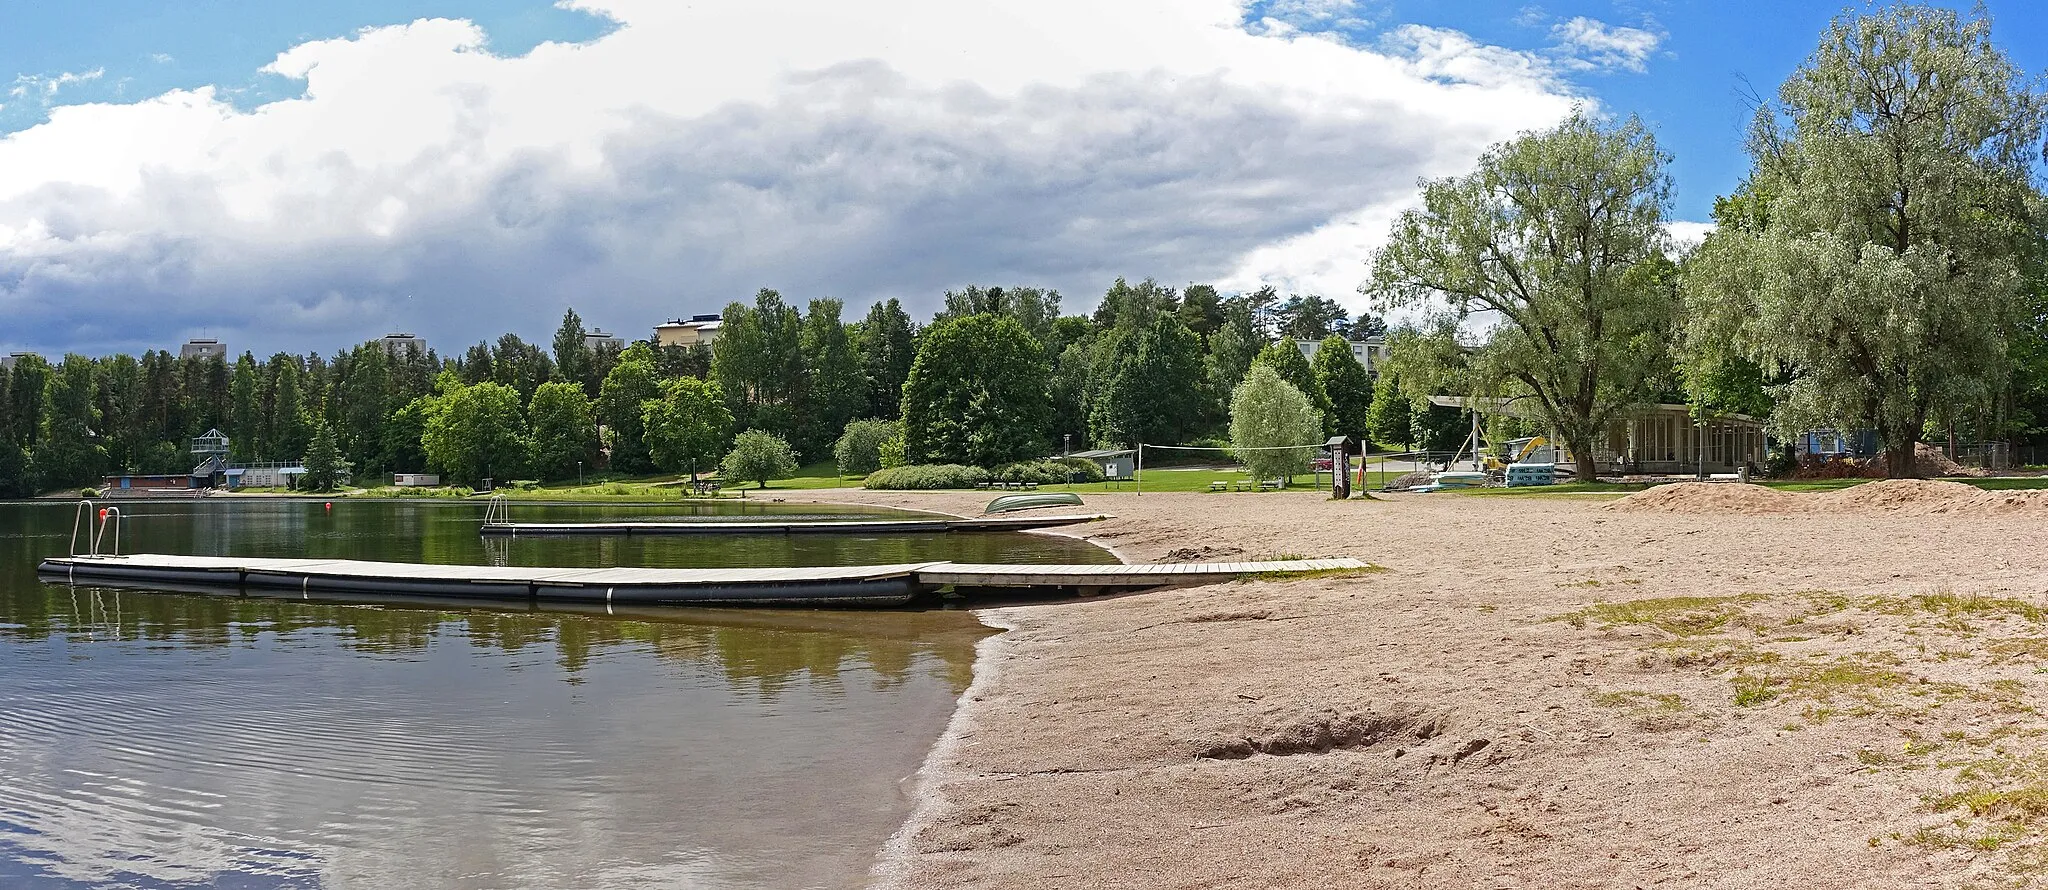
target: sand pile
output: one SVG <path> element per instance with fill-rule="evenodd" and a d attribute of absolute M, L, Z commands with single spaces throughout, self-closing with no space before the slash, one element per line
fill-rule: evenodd
<path fill-rule="evenodd" d="M 1606 504 L 1605 510 L 1696 515 L 1802 513 L 1983 516 L 2039 512 L 2048 513 L 2048 490 L 1988 492 L 1964 483 L 1937 480 L 1901 479 L 1874 481 L 1835 491 L 1816 493 L 1791 493 L 1755 485 L 1689 482 L 1658 486 Z"/>
<path fill-rule="evenodd" d="M 1918 473 L 1924 477 L 1957 476 L 1979 477 L 1989 475 L 1987 471 L 1980 468 L 1965 467 L 1951 459 L 1939 449 L 1924 443 L 1916 443 L 1915 463 Z M 1875 463 L 1876 468 L 1882 470 L 1882 461 Z"/>
<path fill-rule="evenodd" d="M 1836 510 L 1855 512 L 1919 513 L 1963 507 L 1986 493 L 1973 486 L 1956 482 L 1920 479 L 1888 479 L 1870 482 L 1835 491 L 1814 494 L 1803 498 L 1811 509 Z"/>
<path fill-rule="evenodd" d="M 1646 512 L 1684 514 L 1757 514 L 1795 512 L 1803 509 L 1804 503 L 1800 495 L 1751 484 L 1727 483 L 1684 482 L 1655 486 L 1605 505 L 1605 509 L 1626 512 Z"/>

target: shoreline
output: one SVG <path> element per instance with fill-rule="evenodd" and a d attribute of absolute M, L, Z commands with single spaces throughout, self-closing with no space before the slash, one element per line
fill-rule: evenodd
<path fill-rule="evenodd" d="M 977 726 L 974 704 L 982 699 L 997 681 L 1008 653 L 1003 651 L 1018 625 L 993 609 L 972 610 L 976 620 L 996 631 L 976 642 L 971 682 L 958 698 L 947 723 L 916 772 L 909 777 L 911 810 L 897 830 L 886 839 L 877 853 L 867 886 L 871 890 L 903 890 L 910 871 L 912 839 L 936 820 L 949 802 L 938 791 L 948 781 L 959 779 L 959 774 L 940 774 L 952 768 L 958 752 Z"/>
<path fill-rule="evenodd" d="M 2048 555 L 2033 545 L 2048 499 L 2021 497 L 1959 513 L 1940 483 L 1917 483 L 1812 510 L 1734 512 L 1714 503 L 1644 510 L 1581 498 L 1449 498 L 1428 495 L 1332 503 L 1318 494 L 1156 494 L 1089 497 L 1115 520 L 1057 532 L 1112 548 L 1126 562 L 1290 553 L 1363 558 L 1388 570 L 1346 577 L 1246 581 L 1101 598 L 973 610 L 997 632 L 978 644 L 972 683 L 916 774 L 910 815 L 877 853 L 870 886 L 898 890 L 950 887 L 1390 887 L 1710 885 L 1720 887 L 1968 886 L 2034 874 L 2048 846 L 2048 821 L 1956 806 L 2048 783 L 2048 717 L 2025 704 L 2048 695 Z M 805 498 L 957 513 L 973 496 L 819 490 Z"/>

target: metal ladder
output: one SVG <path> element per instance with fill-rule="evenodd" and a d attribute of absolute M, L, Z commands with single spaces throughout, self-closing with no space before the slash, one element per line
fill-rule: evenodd
<path fill-rule="evenodd" d="M 85 556 L 119 556 L 120 527 L 123 515 L 118 507 L 108 507 L 95 510 L 94 502 L 89 499 L 82 499 L 77 503 L 70 545 L 70 555 L 74 557 Z M 87 532 L 87 550 L 82 553 L 79 548 L 79 534 L 82 529 Z M 110 525 L 112 529 L 111 542 L 107 536 Z M 109 545 L 109 549 L 102 550 L 103 545 Z"/>
<path fill-rule="evenodd" d="M 502 525 L 509 524 L 509 500 L 503 494 L 494 494 L 489 498 L 483 522 L 484 525 Z"/>

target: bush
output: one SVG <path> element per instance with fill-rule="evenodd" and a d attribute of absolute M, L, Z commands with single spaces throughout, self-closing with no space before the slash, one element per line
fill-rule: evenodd
<path fill-rule="evenodd" d="M 993 479 L 1005 482 L 1044 484 L 1057 484 L 1069 482 L 1076 473 L 1085 477 L 1080 481 L 1101 481 L 1103 477 L 1101 468 L 1084 459 L 1065 459 L 1022 462 L 1005 465 L 992 472 Z"/>
<path fill-rule="evenodd" d="M 907 465 L 905 438 L 899 426 L 894 436 L 880 444 L 878 451 L 880 467 L 885 469 L 901 467 Z"/>
<path fill-rule="evenodd" d="M 913 465 L 882 469 L 870 474 L 865 481 L 864 487 L 873 490 L 919 490 L 972 488 L 979 483 L 989 481 L 990 473 L 983 468 L 954 464 L 938 465 Z"/>
<path fill-rule="evenodd" d="M 1069 474 L 1067 478 L 1061 481 L 1090 482 L 1102 482 L 1106 478 L 1101 465 L 1085 458 L 1065 457 L 1056 460 Z M 1080 478 L 1074 478 L 1077 473 Z"/>
<path fill-rule="evenodd" d="M 80 488 L 80 496 L 83 498 L 98 498 L 103 495 L 99 489 L 91 487 Z"/>
<path fill-rule="evenodd" d="M 765 431 L 750 429 L 735 437 L 732 449 L 721 462 L 720 475 L 722 480 L 731 480 L 735 486 L 744 481 L 755 481 L 763 489 L 769 480 L 789 478 L 798 470 L 796 455 L 788 442 L 781 437 Z"/>
<path fill-rule="evenodd" d="M 900 440 L 900 433 L 895 422 L 883 420 L 857 420 L 848 424 L 834 446 L 834 456 L 838 474 L 845 476 L 862 476 L 883 468 L 883 451 L 885 444 L 893 440 Z"/>

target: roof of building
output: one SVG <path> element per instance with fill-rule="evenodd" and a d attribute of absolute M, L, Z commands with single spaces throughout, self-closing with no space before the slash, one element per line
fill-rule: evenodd
<path fill-rule="evenodd" d="M 1120 450 L 1110 449 L 1099 449 L 1072 453 L 1066 456 L 1072 457 L 1094 459 L 1128 456 L 1133 455 L 1134 451 L 1127 449 Z"/>
<path fill-rule="evenodd" d="M 1521 398 L 1479 397 L 1443 395 L 1433 395 L 1428 398 L 1433 405 L 1463 409 L 1474 408 L 1491 414 L 1508 410 L 1509 404 Z M 1691 412 L 1691 406 L 1667 403 L 1655 403 L 1639 407 L 1666 411 Z M 1760 419 L 1745 414 L 1729 413 L 1716 416 L 1715 421 L 1729 420 L 1761 424 Z"/>

